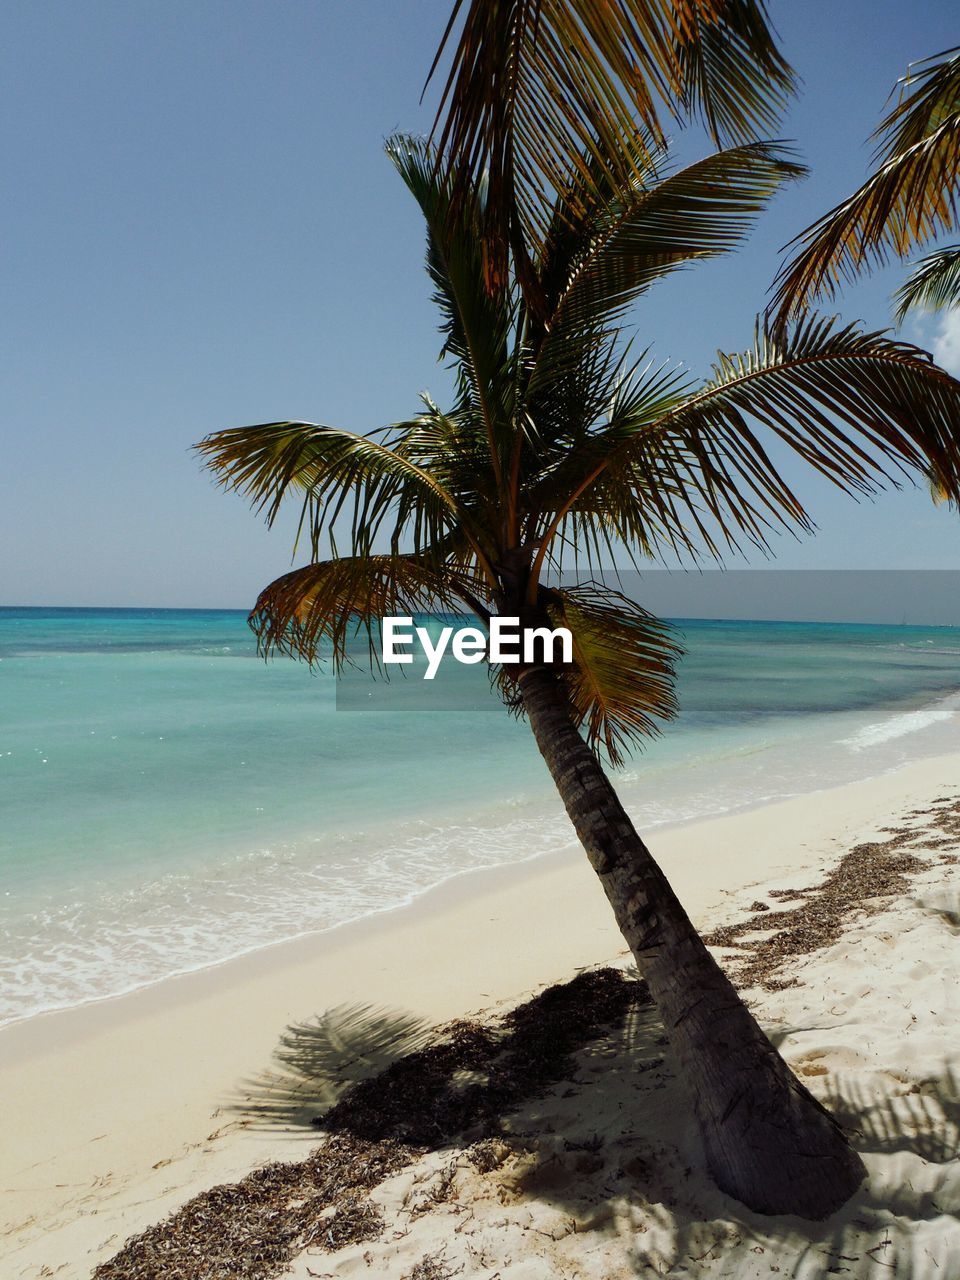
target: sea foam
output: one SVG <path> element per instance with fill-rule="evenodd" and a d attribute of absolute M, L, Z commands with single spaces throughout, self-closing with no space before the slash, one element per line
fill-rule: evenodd
<path fill-rule="evenodd" d="M 932 704 L 905 713 L 892 715 L 884 719 L 865 725 L 849 738 L 840 739 L 841 744 L 855 751 L 863 751 L 908 735 L 917 733 L 935 724 L 953 719 L 960 710 L 960 695 L 950 695 Z"/>

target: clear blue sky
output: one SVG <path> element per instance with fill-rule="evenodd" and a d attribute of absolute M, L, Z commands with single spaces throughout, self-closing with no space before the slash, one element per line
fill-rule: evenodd
<path fill-rule="evenodd" d="M 447 0 L 283 0 L 18 0 L 2 4 L 4 40 L 0 55 L 3 198 L 0 207 L 3 342 L 0 384 L 0 603 L 247 606 L 260 586 L 290 566 L 287 533 L 268 534 L 238 498 L 216 490 L 187 449 L 212 429 L 284 417 L 304 418 L 364 430 L 410 413 L 423 387 L 442 397 L 446 387 L 422 266 L 422 232 L 416 211 L 381 152 L 382 139 L 396 128 L 425 129 L 431 113 L 417 105 L 423 78 L 448 10 Z M 746 252 L 666 281 L 637 311 L 638 331 L 658 351 L 704 372 L 715 348 L 747 345 L 782 243 L 862 179 L 868 160 L 867 136 L 905 63 L 960 42 L 957 6 L 947 0 L 772 0 L 785 51 L 804 79 L 803 94 L 783 126 L 814 169 L 810 180 L 781 197 Z M 859 507 L 798 478 L 822 530 L 817 539 L 783 545 L 784 567 L 960 567 L 960 521 L 915 491 Z M 888 294 L 901 273 L 893 270 L 847 292 L 841 310 L 878 326 L 889 323 Z M 926 340 L 936 340 L 939 322 L 927 321 Z"/>

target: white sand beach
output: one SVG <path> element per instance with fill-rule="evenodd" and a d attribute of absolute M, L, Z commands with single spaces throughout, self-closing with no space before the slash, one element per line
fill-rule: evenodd
<path fill-rule="evenodd" d="M 883 777 L 660 833 L 650 842 L 690 913 L 704 931 L 742 920 L 771 891 L 813 886 L 856 844 L 891 839 L 883 828 L 913 826 L 927 837 L 906 847 L 926 861 L 905 892 L 881 902 L 882 911 L 853 916 L 839 940 L 790 964 L 798 985 L 746 992 L 763 1025 L 802 1078 L 850 1129 L 870 1173 L 862 1189 L 834 1219 L 820 1225 L 754 1216 L 713 1189 L 701 1166 L 681 1091 L 652 1014 L 584 1049 L 573 1081 L 521 1107 L 508 1126 L 517 1137 L 485 1171 L 458 1150 L 433 1153 L 371 1192 L 387 1221 L 378 1238 L 333 1253 L 312 1249 L 293 1263 L 293 1275 L 406 1277 L 432 1257 L 435 1273 L 510 1280 L 657 1275 L 950 1277 L 960 1274 L 959 946 L 960 878 L 953 859 L 960 837 L 935 825 L 960 799 L 960 755 L 918 762 Z M 349 1057 L 350 1026 L 410 1018 L 430 1025 L 469 1015 L 488 1016 L 586 967 L 628 960 L 603 895 L 584 859 L 570 852 L 510 869 L 462 876 L 406 907 L 113 999 L 15 1024 L 0 1032 L 4 1280 L 86 1276 L 125 1242 L 207 1187 L 239 1178 L 263 1161 L 304 1157 L 320 1136 L 301 1124 L 264 1127 L 242 1109 L 287 1028 L 318 1019 Z M 303 1106 L 314 1114 L 335 1096 L 319 1080 Z M 422 1207 L 433 1178 L 445 1189 Z"/>

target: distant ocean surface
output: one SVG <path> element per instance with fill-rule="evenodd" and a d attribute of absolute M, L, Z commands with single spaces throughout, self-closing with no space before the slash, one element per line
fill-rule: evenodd
<path fill-rule="evenodd" d="M 574 844 L 571 830 L 527 727 L 504 712 L 337 711 L 333 679 L 287 659 L 262 663 L 241 613 L 215 611 L 20 609 L 0 611 L 0 1022 L 109 996 L 276 942 L 398 906 L 459 872 L 527 860 Z M 907 760 L 960 749 L 960 629 L 682 620 L 675 625 L 687 650 L 680 677 L 681 717 L 619 774 L 616 784 L 642 832 L 886 772 Z"/>

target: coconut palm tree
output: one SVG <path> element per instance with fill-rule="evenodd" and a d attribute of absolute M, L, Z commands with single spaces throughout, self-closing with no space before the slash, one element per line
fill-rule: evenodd
<path fill-rule="evenodd" d="M 704 557 L 769 545 L 777 529 L 810 530 L 808 513 L 761 437 L 801 458 L 843 491 L 865 495 L 909 470 L 934 468 L 952 493 L 960 492 L 960 385 L 911 345 L 821 319 L 773 335 L 760 327 L 746 354 L 719 357 L 711 377 L 697 386 L 669 367 L 631 357 L 624 330 L 626 310 L 664 276 L 690 262 L 733 249 L 776 189 L 798 172 L 788 155 L 770 143 L 731 147 L 664 177 L 645 141 L 633 156 L 640 177 L 619 188 L 595 166 L 573 166 L 534 264 L 547 315 L 528 307 L 516 278 L 506 290 L 489 290 L 482 246 L 486 191 L 480 182 L 451 214 L 452 186 L 425 143 L 396 137 L 387 150 L 427 220 L 429 272 L 457 392 L 446 410 L 426 398 L 420 414 L 364 436 L 331 426 L 286 421 L 216 432 L 197 447 L 222 484 L 246 496 L 271 522 L 285 503 L 298 503 L 313 559 L 264 588 L 250 616 L 262 650 L 342 663 L 358 626 L 372 638 L 381 617 L 440 608 L 521 618 L 523 626 L 566 625 L 575 639 L 571 666 L 505 666 L 494 674 L 504 699 L 525 717 L 659 1011 L 689 1088 L 712 1174 L 723 1189 L 758 1211 L 823 1217 L 851 1195 L 864 1170 L 832 1119 L 788 1070 L 701 939 L 620 802 L 601 761 L 615 762 L 674 710 L 673 673 L 679 650 L 665 627 L 632 600 L 592 579 L 610 548 L 621 547 L 638 563 L 675 552 Z M 556 586 L 566 553 L 578 559 L 575 585 Z M 329 533 L 332 553 L 323 559 L 320 540 Z"/>
<path fill-rule="evenodd" d="M 853 195 L 825 215 L 792 242 L 794 251 L 780 273 L 771 309 L 782 319 L 800 314 L 816 297 L 832 297 L 843 280 L 851 281 L 868 267 L 907 257 L 911 252 L 957 226 L 960 189 L 960 49 L 952 49 L 912 66 L 900 84 L 898 101 L 873 133 L 877 143 L 874 172 Z M 942 247 L 918 262 L 910 276 L 895 296 L 899 321 L 915 306 L 942 307 L 960 304 L 960 245 Z"/>

